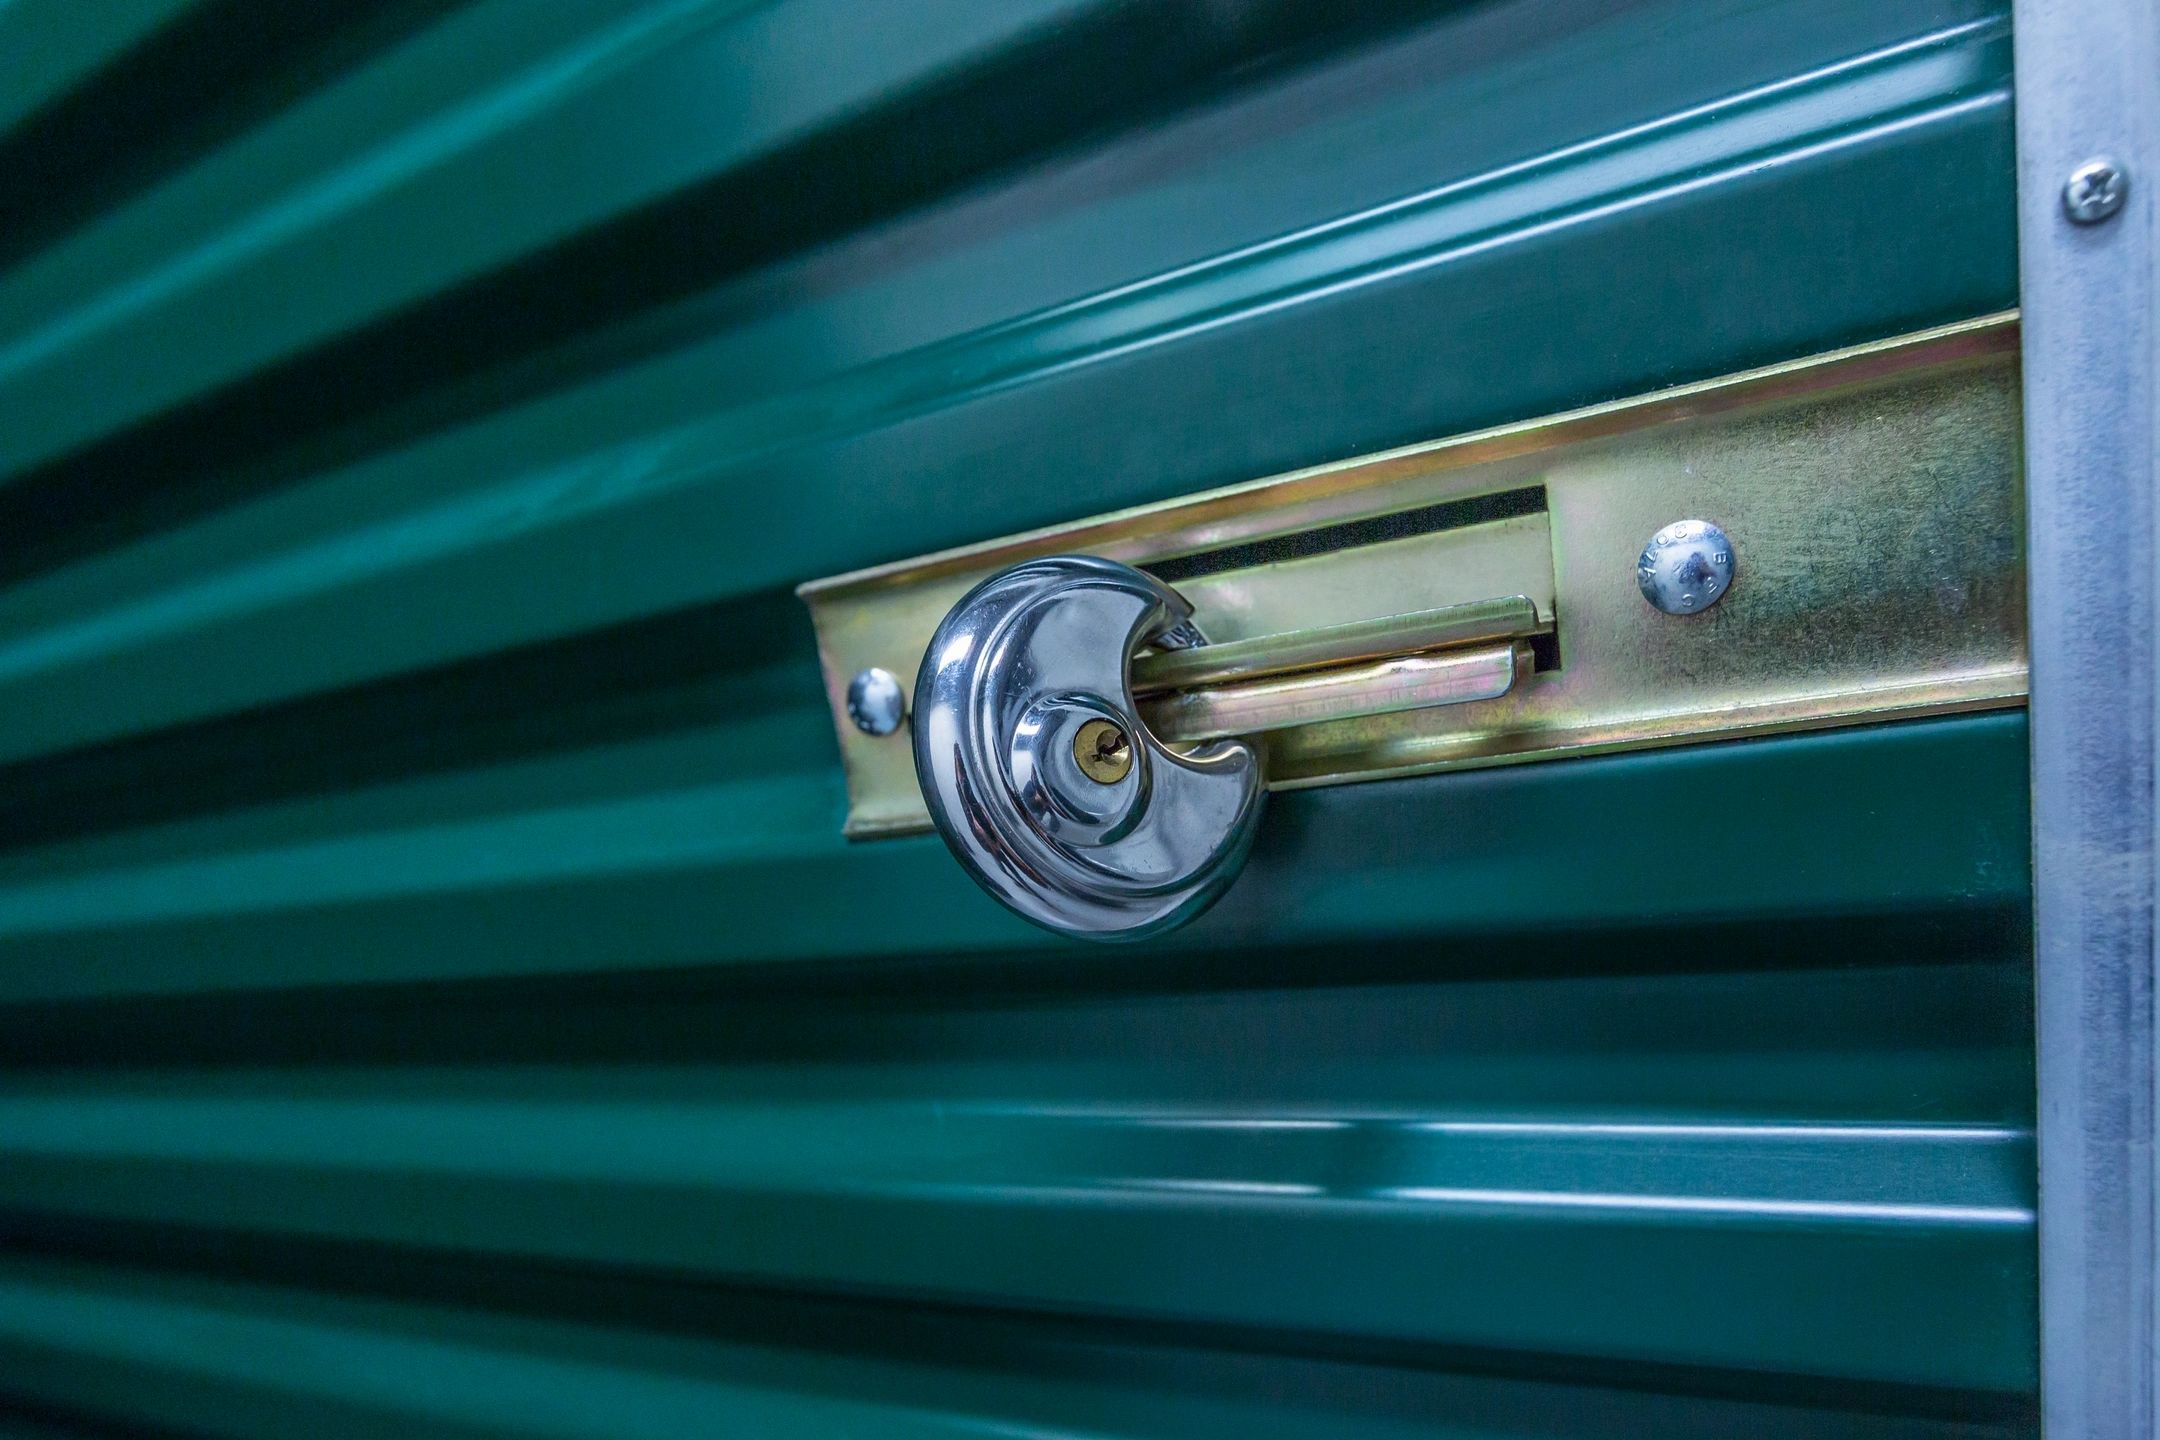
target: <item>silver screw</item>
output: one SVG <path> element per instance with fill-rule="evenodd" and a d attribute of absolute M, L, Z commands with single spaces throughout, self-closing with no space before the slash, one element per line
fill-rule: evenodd
<path fill-rule="evenodd" d="M 1637 583 L 1645 599 L 1661 613 L 1676 615 L 1699 614 L 1718 603 L 1729 590 L 1735 571 L 1735 552 L 1731 540 L 1718 525 L 1704 520 L 1686 519 L 1664 526 L 1648 541 L 1638 560 Z"/>
<path fill-rule="evenodd" d="M 857 728 L 868 735 L 881 737 L 891 734 L 899 728 L 905 716 L 905 695 L 897 677 L 881 667 L 868 667 L 856 674 L 850 682 L 846 695 L 847 713 Z"/>
<path fill-rule="evenodd" d="M 2074 169 L 2063 188 L 2063 205 L 2068 218 L 2075 223 L 2089 225 L 2104 221 L 2117 213 L 2125 201 L 2129 184 L 2127 173 L 2111 158 L 2097 156 Z"/>

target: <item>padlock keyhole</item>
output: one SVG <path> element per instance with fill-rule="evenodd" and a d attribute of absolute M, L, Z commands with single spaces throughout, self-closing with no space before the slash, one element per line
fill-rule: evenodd
<path fill-rule="evenodd" d="M 1074 755 L 1079 768 L 1090 780 L 1106 785 L 1118 784 L 1132 771 L 1133 755 L 1130 738 L 1124 728 L 1109 720 L 1098 718 L 1085 722 L 1074 735 Z"/>

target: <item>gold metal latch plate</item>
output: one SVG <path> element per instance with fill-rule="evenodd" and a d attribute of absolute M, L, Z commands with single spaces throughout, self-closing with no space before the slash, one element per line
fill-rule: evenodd
<path fill-rule="evenodd" d="M 910 692 L 924 648 L 946 611 L 982 578 L 1024 559 L 1068 552 L 1100 555 L 1154 571 L 1187 598 L 1208 645 L 1136 656 L 1130 675 L 1146 721 L 1170 744 L 1232 734 L 1260 736 L 1271 789 L 2020 704 L 2026 692 L 2023 511 L 2016 316 L 2004 314 L 1595 407 L 1235 486 L 805 584 L 850 788 L 849 836 L 878 836 L 928 828 L 906 727 L 873 736 L 849 721 L 845 694 L 857 673 L 879 666 Z M 1660 527 L 1695 517 L 1729 534 L 1737 568 L 1729 590 L 1696 614 L 1662 614 L 1638 590 L 1637 558 Z"/>

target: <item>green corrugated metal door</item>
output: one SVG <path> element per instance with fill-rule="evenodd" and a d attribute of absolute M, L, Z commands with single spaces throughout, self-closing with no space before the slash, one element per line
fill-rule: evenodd
<path fill-rule="evenodd" d="M 1115 952 L 1051 941 L 979 895 L 932 837 L 855 844 L 798 581 L 1095 512 L 2000 310 L 2016 302 L 2007 15 L 1978 0 L 1144 4 L 1107 0 L 480 0 L 307 7 L 219 0 L 16 0 L 0 17 L 0 764 L 0 1395 L 21 1435 L 1624 1435 L 2029 1433 L 2034 1421 L 2032 1082 L 2024 722 L 2014 712 L 1278 795 L 1248 873 L 1221 908 L 1169 939 Z M 1645 844 L 1643 817 L 1677 794 L 1719 797 L 1708 843 Z"/>

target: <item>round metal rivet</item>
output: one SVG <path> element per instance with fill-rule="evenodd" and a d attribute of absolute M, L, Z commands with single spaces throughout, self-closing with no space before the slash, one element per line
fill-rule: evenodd
<path fill-rule="evenodd" d="M 906 714 L 905 693 L 896 676 L 881 667 L 868 667 L 856 674 L 849 684 L 846 696 L 846 708 L 850 719 L 859 730 L 871 736 L 887 736 L 898 730 Z"/>
<path fill-rule="evenodd" d="M 1684 615 L 1699 613 L 1717 604 L 1729 590 L 1734 579 L 1736 555 L 1731 540 L 1719 526 L 1704 520 L 1690 519 L 1674 522 L 1659 530 L 1644 548 L 1638 561 L 1637 578 L 1641 593 L 1652 606 L 1665 614 Z"/>
<path fill-rule="evenodd" d="M 1109 720 L 1097 718 L 1086 721 L 1076 730 L 1074 738 L 1074 757 L 1083 774 L 1099 784 L 1112 785 L 1121 781 L 1132 771 L 1133 751 L 1129 737 L 1123 728 Z"/>
<path fill-rule="evenodd" d="M 2074 169 L 2062 189 L 2065 214 L 2075 223 L 2089 225 L 2104 221 L 2119 212 L 2127 196 L 2129 179 L 2123 168 L 2109 157 L 2095 157 Z"/>

